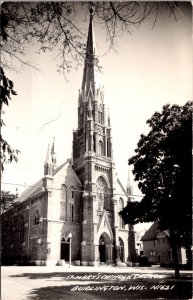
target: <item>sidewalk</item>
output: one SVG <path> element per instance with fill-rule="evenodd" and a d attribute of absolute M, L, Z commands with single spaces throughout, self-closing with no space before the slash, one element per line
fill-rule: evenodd
<path fill-rule="evenodd" d="M 174 277 L 174 270 L 170 269 L 161 268 L 157 266 L 153 267 L 113 267 L 109 266 L 93 267 L 70 266 L 66 265 L 64 266 L 5 266 L 1 267 L 1 276 L 2 300 L 64 300 L 80 300 L 84 299 L 88 300 L 99 299 L 156 299 L 160 298 L 165 299 L 190 299 L 192 282 L 191 279 L 191 271 L 184 270 L 180 272 L 181 278 L 176 280 Z"/>
<path fill-rule="evenodd" d="M 143 267 L 130 267 L 122 266 L 124 267 L 112 266 L 99 266 L 95 267 L 91 266 L 74 266 L 72 265 L 70 266 L 67 264 L 63 266 L 2 266 L 2 271 L 8 269 L 12 270 L 12 272 L 16 271 L 17 274 L 21 268 L 22 272 L 27 272 L 28 270 L 35 273 L 42 272 L 67 272 L 72 273 L 70 272 L 87 273 L 97 272 L 104 273 L 140 273 L 153 274 L 157 273 L 161 274 L 163 273 L 170 274 L 174 274 L 174 269 L 168 268 L 163 268 L 159 266 Z M 180 270 L 180 274 L 192 274 L 192 270 Z"/>

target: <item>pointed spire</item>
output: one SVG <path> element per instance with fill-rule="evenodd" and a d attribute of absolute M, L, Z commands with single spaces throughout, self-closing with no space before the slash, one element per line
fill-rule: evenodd
<path fill-rule="evenodd" d="M 50 144 L 48 144 L 47 152 L 46 157 L 46 159 L 44 165 L 44 175 L 51 175 L 51 167 L 52 163 L 50 149 Z"/>
<path fill-rule="evenodd" d="M 132 196 L 133 194 L 133 187 L 131 181 L 131 171 L 129 168 L 128 172 L 127 187 L 127 192 L 128 196 Z"/>
<path fill-rule="evenodd" d="M 53 141 L 51 149 L 50 148 L 50 144 L 48 144 L 47 152 L 46 157 L 46 159 L 44 165 L 44 174 L 45 176 L 48 175 L 52 176 L 53 174 L 54 169 L 56 166 L 56 157 L 54 147 L 55 138 L 53 138 Z"/>
<path fill-rule="evenodd" d="M 99 69 L 97 64 L 98 60 L 96 56 L 96 50 L 94 33 L 93 26 L 93 11 L 91 7 L 90 12 L 90 19 L 88 33 L 86 51 L 84 68 L 82 84 L 82 90 L 87 92 L 85 93 L 88 94 L 90 86 L 90 82 L 91 84 L 91 88 L 94 95 L 95 95 L 95 91 L 100 88 L 100 78 Z"/>
<path fill-rule="evenodd" d="M 55 140 L 55 136 L 53 139 L 53 142 L 51 150 L 51 157 L 53 168 L 54 169 L 56 165 L 56 158 L 55 149 L 54 151 L 55 145 L 54 146 Z"/>

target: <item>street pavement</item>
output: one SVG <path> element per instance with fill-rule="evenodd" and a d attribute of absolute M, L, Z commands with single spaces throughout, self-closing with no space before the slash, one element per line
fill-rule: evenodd
<path fill-rule="evenodd" d="M 185 270 L 181 271 L 181 276 L 178 280 L 174 278 L 174 270 L 162 268 L 158 266 L 154 267 L 106 267 L 108 266 L 95 267 L 65 266 L 59 266 L 50 267 L 40 266 L 1 266 L 1 300 L 44 300 L 85 300 L 90 299 L 94 300 L 105 299 L 162 299 L 192 299 L 192 272 Z"/>

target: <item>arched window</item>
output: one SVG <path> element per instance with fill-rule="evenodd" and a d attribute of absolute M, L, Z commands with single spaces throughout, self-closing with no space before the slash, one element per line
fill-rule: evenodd
<path fill-rule="evenodd" d="M 109 210 L 110 210 L 109 197 L 108 193 L 108 189 L 107 184 L 105 180 L 102 176 L 100 176 L 97 181 L 96 184 L 96 192 L 98 200 L 99 206 L 99 210 L 104 210 L 102 209 Z"/>
<path fill-rule="evenodd" d="M 40 221 L 40 217 L 39 212 L 37 209 L 34 214 L 34 225 L 38 225 Z"/>
<path fill-rule="evenodd" d="M 71 187 L 70 190 L 69 205 L 69 210 L 70 214 L 69 217 L 71 222 L 74 222 L 75 220 L 75 196 L 76 196 L 75 192 L 75 188 L 73 187 Z"/>
<path fill-rule="evenodd" d="M 60 220 L 65 221 L 66 219 L 66 207 L 67 203 L 66 205 L 67 195 L 67 187 L 63 184 L 62 183 L 61 190 L 61 195 L 60 210 Z"/>
<path fill-rule="evenodd" d="M 71 198 L 71 199 L 75 199 L 75 190 L 72 186 L 71 191 L 71 196 L 70 194 Z"/>
<path fill-rule="evenodd" d="M 119 213 L 124 207 L 124 202 L 122 198 L 120 198 L 119 201 Z M 125 228 L 125 226 L 123 220 L 121 216 L 119 216 L 119 227 L 121 228 Z"/>
<path fill-rule="evenodd" d="M 24 241 L 24 222 L 23 215 L 20 219 L 19 230 L 19 242 L 21 245 Z"/>
<path fill-rule="evenodd" d="M 101 104 L 100 103 L 98 110 L 98 122 L 99 124 L 103 124 L 103 109 Z"/>
<path fill-rule="evenodd" d="M 100 140 L 98 144 L 98 153 L 99 155 L 103 155 L 103 142 Z"/>
<path fill-rule="evenodd" d="M 62 184 L 61 187 L 61 197 L 63 201 L 66 201 L 67 195 L 67 189 L 66 185 Z"/>
<path fill-rule="evenodd" d="M 74 222 L 74 204 L 70 204 L 70 221 L 73 222 Z"/>

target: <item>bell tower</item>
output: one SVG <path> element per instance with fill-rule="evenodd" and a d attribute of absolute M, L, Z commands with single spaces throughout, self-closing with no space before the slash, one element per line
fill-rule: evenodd
<path fill-rule="evenodd" d="M 97 156 L 101 160 L 112 162 L 111 128 L 110 125 L 109 115 L 107 120 L 104 98 L 104 89 L 101 80 L 101 71 L 99 66 L 97 57 L 93 27 L 93 12 L 91 9 L 90 14 L 90 20 L 88 34 L 86 51 L 83 75 L 81 90 L 79 90 L 78 105 L 78 129 L 73 132 L 73 166 L 82 183 L 85 184 L 85 178 L 91 176 L 91 174 L 85 174 L 87 170 L 83 166 L 82 162 L 85 162 L 85 158 L 91 155 Z"/>
<path fill-rule="evenodd" d="M 114 164 L 112 154 L 112 145 L 110 117 L 106 115 L 106 109 L 104 101 L 104 91 L 101 79 L 101 72 L 96 52 L 95 41 L 93 27 L 93 11 L 90 9 L 90 17 L 85 58 L 82 83 L 78 98 L 78 127 L 73 133 L 73 168 L 83 185 L 82 204 L 82 213 L 83 217 L 82 224 L 81 265 L 94 265 L 99 261 L 104 260 L 109 262 L 113 261 L 113 249 L 116 242 L 115 233 L 115 219 L 113 195 L 115 177 Z M 101 242 L 106 243 L 105 248 L 98 244 Z M 101 229 L 104 224 L 104 233 Z"/>

